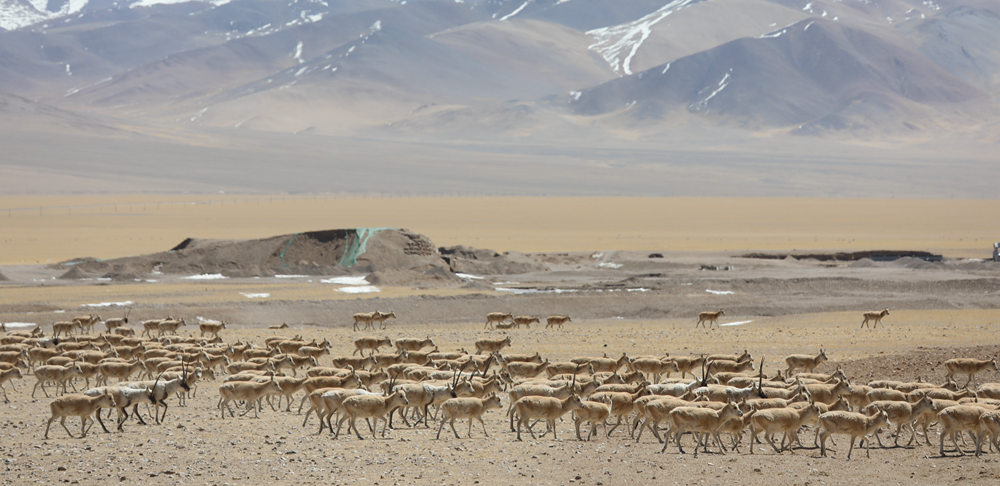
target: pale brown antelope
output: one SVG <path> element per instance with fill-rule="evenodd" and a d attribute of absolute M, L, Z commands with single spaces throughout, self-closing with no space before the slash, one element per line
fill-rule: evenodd
<path fill-rule="evenodd" d="M 38 387 L 41 386 L 44 394 L 48 397 L 47 391 L 45 387 L 45 382 L 52 382 L 56 383 L 56 392 L 58 393 L 61 386 L 63 394 L 68 392 L 67 387 L 71 384 L 72 378 L 84 375 L 79 363 L 74 362 L 64 366 L 52 365 L 46 365 L 35 367 L 34 374 L 37 380 L 32 392 L 32 398 L 34 398 Z"/>
<path fill-rule="evenodd" d="M 566 322 L 571 322 L 570 316 L 564 315 L 555 315 L 547 317 L 547 321 L 546 328 L 554 327 L 558 327 L 561 329 Z"/>
<path fill-rule="evenodd" d="M 71 320 L 78 323 L 82 333 L 85 331 L 88 335 L 95 325 L 103 319 L 98 315 L 82 315 L 80 316 L 76 316 Z"/>
<path fill-rule="evenodd" d="M 437 434 L 436 439 L 440 439 L 440 434 L 445 422 L 448 422 L 456 438 L 460 438 L 455 428 L 454 424 L 455 420 L 463 418 L 468 419 L 468 437 L 471 438 L 472 419 L 477 419 L 482 426 L 485 436 L 489 437 L 484 423 L 482 420 L 482 414 L 491 409 L 498 409 L 503 407 L 500 399 L 497 395 L 492 395 L 487 398 L 463 397 L 450 398 L 441 404 L 441 420 Z"/>
<path fill-rule="evenodd" d="M 131 308 L 127 308 L 125 314 L 120 318 L 114 318 L 108 319 L 104 321 L 105 326 L 108 333 L 112 333 L 115 329 L 123 327 L 128 324 L 128 315 L 130 312 Z"/>
<path fill-rule="evenodd" d="M 58 338 L 63 335 L 67 336 L 71 336 L 73 329 L 81 329 L 80 323 L 77 321 L 59 321 L 53 323 L 53 336 Z"/>
<path fill-rule="evenodd" d="M 422 339 L 416 338 L 398 338 L 395 342 L 395 346 L 398 351 L 419 351 L 426 347 L 432 347 L 436 346 L 431 338 L 427 337 Z"/>
<path fill-rule="evenodd" d="M 878 324 L 885 316 L 889 315 L 889 310 L 886 308 L 881 311 L 871 312 L 867 312 L 863 313 L 863 321 L 860 328 L 868 327 L 869 322 L 872 322 L 872 328 L 876 328 Z"/>
<path fill-rule="evenodd" d="M 165 319 L 152 319 L 148 320 L 145 320 L 141 322 L 143 328 L 143 332 L 139 336 L 145 336 L 151 339 L 153 338 L 152 334 L 155 330 L 159 337 L 159 326 L 160 322 Z"/>
<path fill-rule="evenodd" d="M 356 354 L 360 352 L 363 358 L 365 351 L 370 351 L 370 355 L 373 355 L 381 346 L 392 346 L 392 342 L 390 338 L 386 337 L 381 338 L 375 337 L 365 337 L 354 340 L 355 349 L 352 355 Z"/>
<path fill-rule="evenodd" d="M 374 311 L 372 312 L 367 312 L 357 313 L 353 314 L 353 330 L 358 332 L 359 328 L 359 324 L 364 324 L 364 330 L 372 329 L 372 323 L 378 311 Z"/>
<path fill-rule="evenodd" d="M 973 433 L 976 441 L 976 456 L 980 454 L 980 444 L 979 440 L 981 427 L 980 418 L 987 410 L 982 407 L 974 405 L 958 405 L 945 408 L 937 413 L 937 419 L 941 427 L 940 440 L 940 456 L 945 457 L 944 441 L 949 435 L 955 446 L 957 452 L 961 455 L 966 455 L 957 443 L 957 439 L 961 432 L 966 431 Z"/>
<path fill-rule="evenodd" d="M 511 346 L 511 339 L 509 335 L 503 338 L 487 338 L 478 340 L 475 342 L 476 354 L 480 354 L 485 353 L 489 354 L 498 352 L 504 348 L 504 347 Z"/>
<path fill-rule="evenodd" d="M 493 328 L 495 324 L 500 324 L 504 323 L 507 319 L 513 319 L 512 313 L 492 312 L 487 314 L 486 319 L 486 324 L 484 325 L 484 329 Z"/>
<path fill-rule="evenodd" d="M 219 402 L 217 406 L 220 410 L 223 418 L 225 418 L 225 411 L 228 410 L 231 417 L 235 418 L 234 412 L 228 404 L 233 401 L 244 401 L 248 406 L 241 415 L 246 415 L 253 408 L 255 418 L 259 418 L 258 411 L 258 404 L 263 397 L 270 394 L 276 394 L 281 393 L 281 388 L 279 383 L 275 379 L 274 375 L 271 375 L 269 380 L 263 382 L 249 381 L 236 381 L 223 383 L 219 388 L 220 398 Z"/>
<path fill-rule="evenodd" d="M 946 377 L 948 379 L 952 379 L 958 374 L 963 374 L 968 375 L 968 382 L 963 386 L 967 386 L 974 381 L 975 375 L 982 371 L 991 368 L 996 371 L 1000 371 L 996 359 L 991 359 L 981 360 L 973 358 L 954 358 L 943 362 L 948 371 Z"/>
<path fill-rule="evenodd" d="M 391 318 L 396 319 L 396 314 L 392 311 L 387 313 L 379 311 L 375 311 L 372 321 L 372 326 L 373 328 L 376 322 L 380 324 L 381 329 L 386 329 L 385 321 Z"/>
<path fill-rule="evenodd" d="M 381 436 L 385 437 L 388 421 L 386 415 L 396 408 L 408 404 L 408 400 L 403 390 L 393 391 L 391 384 L 389 396 L 365 395 L 356 395 L 345 398 L 341 404 L 343 415 L 338 421 L 338 427 L 334 437 L 338 438 L 342 423 L 349 420 L 348 433 L 352 428 L 359 439 L 363 440 L 356 426 L 357 418 L 374 419 L 373 431 L 377 430 L 377 426 L 380 419 L 385 422 Z"/>
<path fill-rule="evenodd" d="M 50 404 L 51 416 L 46 425 L 44 438 L 48 440 L 48 433 L 52 422 L 58 418 L 70 437 L 74 437 L 66 426 L 65 421 L 67 417 L 76 416 L 81 417 L 81 438 L 85 437 L 88 429 L 87 425 L 88 421 L 93 422 L 93 415 L 100 413 L 100 409 L 114 407 L 113 397 L 109 394 L 103 394 L 95 397 L 91 397 L 83 394 L 68 394 L 53 400 Z"/>
<path fill-rule="evenodd" d="M 539 419 L 547 421 L 547 431 L 551 430 L 553 434 L 553 439 L 557 439 L 556 430 L 556 420 L 571 411 L 578 408 L 582 405 L 582 401 L 578 395 L 573 394 L 564 399 L 540 396 L 528 396 L 518 399 L 511 407 L 508 414 L 517 414 L 517 441 L 522 440 L 520 434 L 522 426 L 526 426 L 533 439 L 537 439 L 531 427 L 531 420 Z"/>
<path fill-rule="evenodd" d="M 801 354 L 795 354 L 787 356 L 785 359 L 787 366 L 786 375 L 792 376 L 794 370 L 799 369 L 808 372 L 810 372 L 823 362 L 828 360 L 825 350 L 821 348 L 818 354 L 814 356 Z"/>
<path fill-rule="evenodd" d="M 0 371 L 0 389 L 3 393 L 5 403 L 9 403 L 9 401 L 6 390 L 4 387 L 4 383 L 10 382 L 13 390 L 13 379 L 22 379 L 23 377 L 20 368 L 15 367 L 7 370 Z"/>
<path fill-rule="evenodd" d="M 680 453 L 684 453 L 681 443 L 681 438 L 685 432 L 694 432 L 696 439 L 696 443 L 694 451 L 696 457 L 698 453 L 698 447 L 703 444 L 707 453 L 708 440 L 713 437 L 724 454 L 725 449 L 719 436 L 719 430 L 725 422 L 736 417 L 742 417 L 742 411 L 734 403 L 727 403 L 722 409 L 716 410 L 709 408 L 684 406 L 675 408 L 668 414 L 671 424 L 671 429 L 676 438 L 676 442 Z M 665 451 L 670 441 L 666 440 L 661 452 Z"/>
<path fill-rule="evenodd" d="M 718 319 L 725 314 L 724 310 L 720 309 L 720 310 L 712 312 L 707 311 L 699 313 L 698 321 L 696 324 L 696 328 L 700 326 L 704 327 L 704 324 L 707 323 L 707 328 L 711 329 L 714 324 L 718 328 Z"/>
<path fill-rule="evenodd" d="M 522 326 L 529 328 L 532 323 L 540 323 L 540 318 L 536 316 L 521 315 L 513 317 L 513 322 L 518 329 Z"/>
<path fill-rule="evenodd" d="M 214 322 L 216 321 L 205 321 L 199 323 L 199 328 L 202 338 L 207 334 L 212 338 L 217 337 L 222 330 L 227 328 L 225 321 Z"/>
<path fill-rule="evenodd" d="M 160 321 L 158 326 L 159 336 L 168 335 L 176 335 L 179 328 L 185 326 L 186 324 L 184 319 L 172 319 Z"/>
<path fill-rule="evenodd" d="M 861 413 L 844 411 L 833 411 L 821 414 L 819 418 L 822 428 L 820 439 L 821 456 L 825 456 L 825 445 L 827 438 L 836 433 L 849 435 L 851 439 L 847 460 L 849 460 L 857 439 L 861 438 L 860 446 L 866 450 L 866 455 L 870 457 L 867 436 L 873 433 L 877 433 L 877 430 L 888 422 L 888 416 L 885 411 L 878 410 L 872 415 L 865 415 Z"/>

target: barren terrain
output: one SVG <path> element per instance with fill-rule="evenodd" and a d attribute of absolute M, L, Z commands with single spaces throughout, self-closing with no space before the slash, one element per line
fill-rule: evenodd
<path fill-rule="evenodd" d="M 11 214 L 4 222 L 0 317 L 1 322 L 37 323 L 48 333 L 52 322 L 92 311 L 110 319 L 130 309 L 130 322 L 172 314 L 196 324 L 198 317 L 226 320 L 225 341 L 256 341 L 277 335 L 331 340 L 333 356 L 351 354 L 353 338 L 350 315 L 378 308 L 398 314 L 379 335 L 433 338 L 441 350 L 470 349 L 475 340 L 505 332 L 483 330 L 484 313 L 501 310 L 533 315 L 568 314 L 574 318 L 562 331 L 541 326 L 510 331 L 513 352 L 537 352 L 553 360 L 578 356 L 717 353 L 749 350 L 773 374 L 786 354 L 827 350 L 831 360 L 819 372 L 842 367 L 854 381 L 884 378 L 943 380 L 942 360 L 957 356 L 988 357 L 1000 354 L 1000 265 L 964 257 L 989 255 L 989 201 L 547 200 L 357 199 L 271 201 L 214 203 L 185 214 L 139 197 L 130 210 L 117 213 Z M 620 429 L 589 442 L 576 441 L 570 420 L 558 424 L 558 436 L 516 442 L 500 410 L 486 415 L 488 438 L 475 426 L 471 438 L 455 439 L 447 429 L 434 441 L 435 428 L 400 426 L 381 438 L 320 435 L 314 417 L 302 428 L 302 415 L 265 408 L 260 417 L 219 418 L 217 382 L 205 382 L 184 408 L 171 399 L 165 424 L 144 426 L 129 422 L 122 433 L 91 430 L 86 439 L 70 439 L 56 423 L 43 441 L 49 398 L 30 398 L 34 377 L 27 375 L 10 386 L 0 425 L 7 440 L 0 447 L 4 483 L 111 482 L 242 484 L 264 480 L 276 483 L 491 484 L 522 480 L 542 484 L 703 483 L 743 482 L 751 484 L 952 483 L 995 484 L 1000 478 L 998 455 L 939 457 L 935 433 L 931 445 L 857 451 L 845 462 L 847 439 L 840 437 L 830 458 L 809 447 L 779 456 L 759 445 L 754 457 L 746 453 L 683 455 L 672 445 L 664 452 L 648 433 L 636 444 Z M 547 270 L 505 275 L 470 275 L 450 287 L 376 285 L 379 292 L 351 294 L 317 276 L 191 280 L 185 275 L 145 275 L 139 281 L 59 279 L 65 268 L 47 264 L 82 256 L 106 258 L 166 250 L 186 237 L 235 238 L 352 226 L 405 226 L 429 236 L 438 245 L 462 244 L 519 252 Z M 928 250 L 945 255 L 942 263 L 906 258 L 888 262 L 749 259 L 738 256 L 751 251 L 886 249 Z M 719 331 L 693 328 L 698 311 L 725 308 Z M 877 329 L 859 329 L 861 312 L 887 307 L 891 312 Z M 78 208 L 101 201 L 70 198 L 57 205 Z M 1000 375 L 990 370 L 979 381 L 1000 382 Z M 80 425 L 74 417 L 67 424 L 76 436 Z M 198 334 L 195 326 L 180 328 L 183 335 Z M 266 329 L 284 321 L 290 329 Z"/>

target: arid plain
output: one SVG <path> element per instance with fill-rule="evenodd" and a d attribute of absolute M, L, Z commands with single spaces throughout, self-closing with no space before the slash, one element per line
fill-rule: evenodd
<path fill-rule="evenodd" d="M 957 200 L 645 198 L 436 198 L 269 196 L 138 196 L 0 197 L 0 285 L 0 322 L 36 322 L 48 333 L 54 320 L 95 311 L 109 319 L 130 308 L 130 322 L 171 315 L 225 320 L 231 326 L 221 334 L 228 341 L 297 335 L 333 342 L 333 356 L 352 352 L 351 313 L 379 309 L 398 314 L 383 333 L 391 338 L 431 336 L 441 350 L 472 349 L 475 340 L 505 334 L 483 329 L 483 315 L 494 310 L 538 315 L 567 314 L 574 318 L 562 331 L 541 326 L 509 331 L 513 353 L 538 353 L 555 361 L 580 356 L 690 355 L 748 350 L 773 374 L 786 354 L 827 350 L 831 360 L 817 371 L 832 371 L 840 365 L 856 383 L 878 378 L 944 380 L 943 360 L 959 356 L 995 358 L 1000 350 L 1000 265 L 988 261 L 1000 219 L 997 201 Z M 29 397 L 35 379 L 28 374 L 9 395 L 0 424 L 8 438 L 1 446 L 5 482 L 125 482 L 237 484 L 263 480 L 277 483 L 490 484 L 524 481 L 534 484 L 588 484 L 659 483 L 837 484 L 879 481 L 893 484 L 996 483 L 1000 477 L 1000 455 L 938 457 L 936 433 L 928 445 L 859 451 L 845 464 L 847 439 L 840 435 L 831 458 L 810 447 L 779 455 L 759 444 L 754 456 L 739 452 L 681 455 L 673 445 L 660 455 L 657 440 L 647 434 L 637 443 L 620 430 L 589 442 L 577 442 L 570 420 L 558 424 L 559 437 L 516 442 L 500 410 L 486 414 L 487 438 L 474 426 L 472 439 L 434 438 L 436 429 L 402 427 L 377 440 L 317 435 L 315 418 L 303 429 L 301 415 L 264 408 L 261 417 L 218 418 L 216 382 L 205 382 L 185 408 L 171 404 L 164 426 L 127 424 L 123 433 L 92 432 L 86 439 L 71 439 L 55 424 L 48 441 L 42 439 L 50 399 Z M 191 280 L 182 275 L 152 275 L 139 281 L 58 279 L 65 269 L 51 264 L 81 257 L 109 258 L 165 251 L 188 237 L 230 239 L 256 238 L 313 230 L 355 227 L 404 227 L 429 237 L 438 246 L 463 245 L 515 253 L 546 268 L 517 275 L 479 275 L 453 286 L 380 286 L 378 293 L 350 294 L 316 276 Z M 944 255 L 943 263 L 906 258 L 891 262 L 745 259 L 745 253 L 819 253 L 864 250 L 915 250 Z M 725 308 L 721 330 L 694 329 L 698 311 Z M 862 311 L 892 309 L 878 330 L 859 329 Z M 999 373 L 987 370 L 979 380 L 1000 382 Z M 181 335 L 197 334 L 197 327 L 184 327 Z M 78 435 L 79 423 L 74 417 L 68 425 Z M 267 329 L 284 322 L 287 330 Z"/>

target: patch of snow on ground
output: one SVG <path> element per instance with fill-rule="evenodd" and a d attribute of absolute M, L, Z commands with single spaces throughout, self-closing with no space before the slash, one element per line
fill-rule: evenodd
<path fill-rule="evenodd" d="M 334 277 L 327 279 L 322 279 L 320 283 L 326 283 L 343 285 L 362 286 L 371 284 L 367 280 L 365 276 L 344 276 L 342 277 Z"/>
<path fill-rule="evenodd" d="M 703 111 L 707 109 L 709 101 L 723 91 L 728 86 L 733 70 L 731 67 L 729 70 L 717 84 L 714 90 L 705 98 L 697 103 L 690 105 L 689 108 L 693 111 Z"/>
<path fill-rule="evenodd" d="M 284 279 L 293 278 L 306 278 L 310 277 L 308 275 L 288 274 L 277 274 L 273 276 L 276 278 L 286 278 Z"/>
<path fill-rule="evenodd" d="M 736 292 L 732 291 L 722 291 L 716 290 L 706 289 L 706 292 L 715 295 L 732 295 Z"/>
<path fill-rule="evenodd" d="M 205 274 L 195 275 L 184 277 L 182 279 L 197 280 L 211 280 L 226 279 L 229 278 L 219 273 L 214 274 Z"/>
<path fill-rule="evenodd" d="M 482 280 L 485 278 L 481 276 L 480 276 L 462 273 L 455 273 L 455 275 L 462 279 L 469 280 Z"/>
<path fill-rule="evenodd" d="M 518 14 L 531 3 L 531 0 L 527 0 L 520 6 L 511 13 L 500 18 L 498 21 L 503 22 L 517 15 Z"/>
<path fill-rule="evenodd" d="M 18 322 L 6 322 L 2 324 L 9 330 L 24 329 L 28 329 L 36 327 L 37 325 L 36 323 Z"/>
<path fill-rule="evenodd" d="M 720 328 L 721 327 L 740 326 L 743 325 L 753 322 L 752 320 L 747 320 L 745 321 L 740 321 L 729 323 L 720 324 Z"/>
<path fill-rule="evenodd" d="M 107 302 L 88 304 L 82 304 L 81 307 L 92 308 L 115 307 L 123 307 L 133 305 L 133 301 L 122 301 L 118 302 Z"/>
<path fill-rule="evenodd" d="M 628 292 L 648 292 L 652 289 L 646 288 L 629 288 L 625 290 Z"/>
<path fill-rule="evenodd" d="M 638 50 L 651 34 L 654 26 L 675 12 L 701 0 L 674 0 L 653 12 L 637 20 L 623 24 L 595 29 L 585 32 L 596 41 L 587 48 L 600 54 L 616 73 L 622 73 L 632 76 L 631 63 Z"/>
<path fill-rule="evenodd" d="M 582 95 L 582 91 L 570 91 L 570 97 L 571 97 L 573 101 L 579 101 Z"/>
<path fill-rule="evenodd" d="M 201 316 L 196 316 L 196 320 L 200 323 L 204 323 L 219 324 L 222 322 L 217 320 L 212 319 L 208 319 Z"/>
<path fill-rule="evenodd" d="M 365 293 L 373 293 L 380 292 L 380 290 L 377 286 L 365 285 L 363 286 L 350 286 L 334 289 L 339 292 L 354 294 Z"/>
<path fill-rule="evenodd" d="M 597 264 L 598 267 L 605 268 L 617 269 L 622 267 L 622 264 L 615 263 L 611 262 L 601 262 Z"/>
<path fill-rule="evenodd" d="M 515 295 L 532 294 L 543 294 L 552 293 L 556 294 L 569 293 L 575 293 L 580 291 L 577 289 L 543 289 L 521 288 L 514 288 L 496 287 L 495 290 L 499 292 L 511 293 Z"/>
<path fill-rule="evenodd" d="M 303 48 L 304 44 L 303 41 L 299 41 L 296 46 L 295 50 L 292 56 L 297 62 L 301 64 L 305 62 L 302 56 Z"/>
<path fill-rule="evenodd" d="M 240 296 L 241 295 L 249 299 L 262 298 L 266 298 L 270 297 L 270 293 L 248 293 L 240 292 Z"/>

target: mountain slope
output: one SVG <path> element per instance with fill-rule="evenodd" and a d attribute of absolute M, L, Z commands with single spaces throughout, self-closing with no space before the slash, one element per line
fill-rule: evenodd
<path fill-rule="evenodd" d="M 645 71 L 634 76 L 614 80 L 574 96 L 569 105 L 576 113 L 594 115 L 629 109 L 631 117 L 657 120 L 679 110 L 719 117 L 729 117 L 749 126 L 795 126 L 834 116 L 858 104 L 878 107 L 886 118 L 906 117 L 908 104 L 928 105 L 961 104 L 986 99 L 984 93 L 955 77 L 919 53 L 864 31 L 826 20 L 810 18 L 759 38 L 745 38 Z"/>

